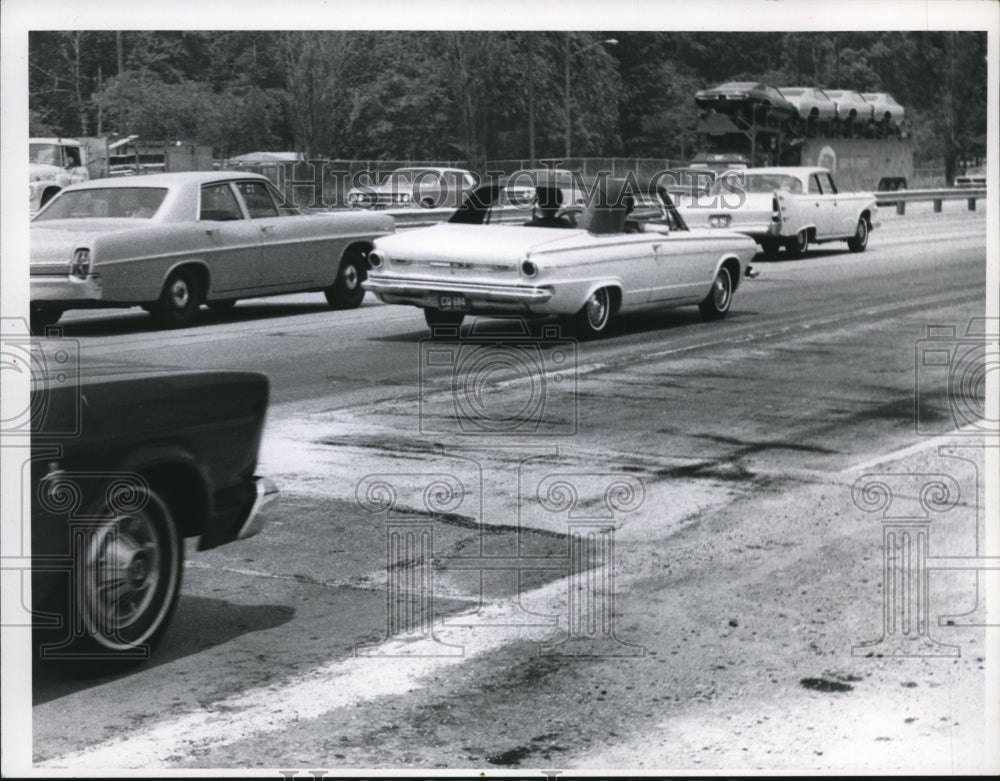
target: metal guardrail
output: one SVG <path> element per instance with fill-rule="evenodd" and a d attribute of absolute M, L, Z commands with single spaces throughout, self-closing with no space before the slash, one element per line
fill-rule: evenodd
<path fill-rule="evenodd" d="M 876 202 L 879 207 L 895 205 L 897 214 L 901 215 L 905 214 L 906 203 L 933 201 L 934 212 L 941 212 L 943 200 L 967 200 L 968 211 L 976 211 L 976 200 L 986 198 L 986 187 L 958 187 L 954 188 L 885 191 L 875 193 Z"/>

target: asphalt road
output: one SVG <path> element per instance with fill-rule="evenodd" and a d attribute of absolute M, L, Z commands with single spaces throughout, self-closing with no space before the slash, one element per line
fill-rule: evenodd
<path fill-rule="evenodd" d="M 258 537 L 188 558 L 184 591 L 173 625 L 152 662 L 117 676 L 80 682 L 46 666 L 34 670 L 33 756 L 47 767 L 278 768 L 301 771 L 340 768 L 615 768 L 725 770 L 979 770 L 987 766 L 983 695 L 987 631 L 970 620 L 937 627 L 937 615 L 976 606 L 976 573 L 956 569 L 932 580 L 935 640 L 959 649 L 957 655 L 853 653 L 852 648 L 882 635 L 882 523 L 858 504 L 851 488 L 865 473 L 950 474 L 963 491 L 957 509 L 934 529 L 937 555 L 968 556 L 981 551 L 982 455 L 979 438 L 952 434 L 982 411 L 982 371 L 954 387 L 955 368 L 924 365 L 929 326 L 955 326 L 951 347 L 984 342 L 964 334 L 985 315 L 985 218 L 960 204 L 938 214 L 912 207 L 904 218 L 887 213 L 863 255 L 838 244 L 814 248 L 804 260 L 756 261 L 762 275 L 741 285 L 728 318 L 705 324 L 693 308 L 632 317 L 606 339 L 581 343 L 534 328 L 516 339 L 500 338 L 509 323 L 480 319 L 461 345 L 429 341 L 420 311 L 367 301 L 358 311 L 329 312 L 318 293 L 244 302 L 185 331 L 156 331 L 142 311 L 68 313 L 60 323 L 88 361 L 261 370 L 271 377 L 272 398 L 259 469 L 277 480 L 283 495 L 270 525 Z M 389 483 L 411 513 L 388 521 L 365 497 L 377 483 Z M 401 523 L 416 547 L 397 554 L 387 535 Z M 937 446 L 950 440 L 968 457 L 943 458 Z M 424 575 L 434 579 L 422 600 L 407 599 Z M 434 557 L 418 555 L 420 540 L 428 541 Z"/>

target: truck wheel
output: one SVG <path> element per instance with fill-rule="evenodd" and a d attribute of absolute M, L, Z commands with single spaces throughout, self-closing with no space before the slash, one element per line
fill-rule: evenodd
<path fill-rule="evenodd" d="M 155 321 L 161 328 L 180 328 L 189 326 L 194 323 L 203 295 L 199 278 L 191 269 L 181 268 L 171 273 L 164 285 L 160 298 L 149 312 Z"/>
<path fill-rule="evenodd" d="M 848 240 L 848 246 L 851 252 L 857 253 L 864 252 L 867 246 L 869 234 L 868 225 L 865 218 L 861 217 L 858 222 L 855 235 Z"/>
<path fill-rule="evenodd" d="M 809 231 L 804 229 L 794 236 L 786 240 L 785 246 L 785 250 L 788 255 L 793 258 L 803 258 L 809 247 L 810 240 Z"/>

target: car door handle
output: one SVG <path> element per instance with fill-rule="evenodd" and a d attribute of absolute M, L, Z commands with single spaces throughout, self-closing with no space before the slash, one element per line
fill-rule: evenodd
<path fill-rule="evenodd" d="M 219 229 L 215 228 L 206 228 L 205 231 L 206 235 L 210 236 L 217 233 Z"/>

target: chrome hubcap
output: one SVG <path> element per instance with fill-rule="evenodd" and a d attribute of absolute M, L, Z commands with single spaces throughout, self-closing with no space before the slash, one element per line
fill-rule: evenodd
<path fill-rule="evenodd" d="M 608 316 L 608 300 L 607 293 L 602 290 L 598 290 L 588 299 L 587 306 L 587 318 L 589 323 L 593 328 L 598 329 L 602 328 L 606 321 Z"/>
<path fill-rule="evenodd" d="M 158 550 L 156 533 L 147 517 L 126 516 L 98 531 L 92 539 L 88 555 L 89 587 L 85 592 L 87 596 L 86 612 L 98 623 L 98 631 L 109 634 L 126 627 L 141 618 L 153 602 L 163 574 L 163 562 Z"/>
<path fill-rule="evenodd" d="M 717 309 L 721 310 L 725 309 L 728 304 L 730 294 L 728 274 L 724 271 L 720 271 L 716 278 L 713 290 L 714 294 L 714 301 Z"/>
<path fill-rule="evenodd" d="M 359 283 L 359 275 L 356 267 L 352 264 L 348 264 L 344 269 L 342 273 L 342 277 L 345 287 L 350 290 L 355 289 Z"/>
<path fill-rule="evenodd" d="M 181 279 L 176 279 L 171 288 L 171 295 L 172 303 L 178 308 L 184 308 L 188 303 L 190 299 L 190 292 L 185 281 Z"/>

